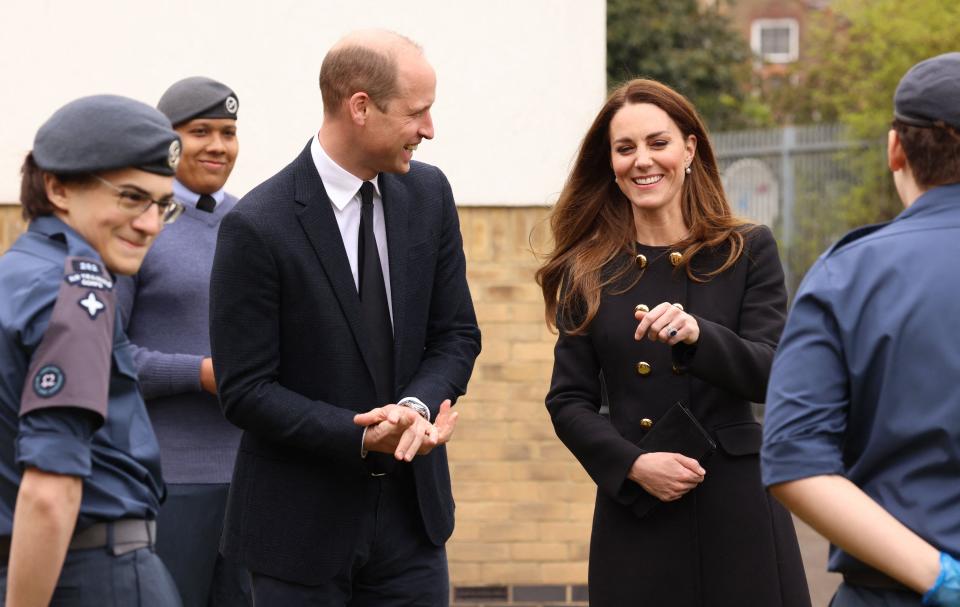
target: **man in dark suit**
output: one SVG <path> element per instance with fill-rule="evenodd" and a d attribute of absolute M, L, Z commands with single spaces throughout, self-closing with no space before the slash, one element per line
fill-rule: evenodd
<path fill-rule="evenodd" d="M 467 282 L 458 218 L 449 183 L 437 168 L 410 160 L 418 144 L 434 135 L 430 111 L 435 95 L 435 74 L 417 45 L 396 33 L 375 31 L 353 33 L 336 44 L 325 58 L 319 75 L 325 115 L 320 131 L 292 163 L 248 194 L 221 225 L 211 284 L 211 340 L 222 407 L 228 419 L 243 429 L 228 505 L 222 550 L 251 570 L 256 605 L 447 605 L 449 592 L 444 544 L 453 529 L 453 505 L 445 447 L 456 418 L 449 403 L 464 393 L 481 341 Z"/>

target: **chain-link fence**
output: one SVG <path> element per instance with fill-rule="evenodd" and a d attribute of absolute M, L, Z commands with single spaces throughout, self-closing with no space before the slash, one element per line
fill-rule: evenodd
<path fill-rule="evenodd" d="M 716 133 L 712 138 L 728 199 L 736 215 L 771 226 L 778 240 L 783 260 L 788 290 L 792 297 L 805 272 L 821 253 L 851 226 L 843 203 L 854 189 L 864 184 L 864 173 L 859 165 L 863 150 L 869 150 L 871 157 L 882 157 L 882 143 L 849 140 L 842 125 L 816 125 L 763 130 Z"/>

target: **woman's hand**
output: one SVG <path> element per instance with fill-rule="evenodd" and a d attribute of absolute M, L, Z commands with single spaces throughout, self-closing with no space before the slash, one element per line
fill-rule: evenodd
<path fill-rule="evenodd" d="M 640 455 L 635 461 L 628 474 L 628 478 L 637 483 L 645 490 L 658 499 L 665 502 L 677 500 L 704 480 L 705 476 L 705 471 L 696 460 L 677 453 L 665 452 L 653 452 Z"/>
<path fill-rule="evenodd" d="M 645 336 L 652 341 L 659 341 L 672 346 L 682 341 L 689 345 L 695 344 L 699 339 L 700 331 L 699 326 L 695 318 L 683 311 L 679 305 L 663 302 L 647 312 L 640 310 L 635 310 L 635 317 L 639 324 L 635 333 L 635 340 L 639 341 Z"/>

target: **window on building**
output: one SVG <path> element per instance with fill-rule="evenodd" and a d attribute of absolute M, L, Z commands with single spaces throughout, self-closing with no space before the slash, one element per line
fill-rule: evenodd
<path fill-rule="evenodd" d="M 751 47 L 755 54 L 765 61 L 772 63 L 789 63 L 797 60 L 799 56 L 799 48 L 798 23 L 796 19 L 755 19 L 751 25 Z"/>

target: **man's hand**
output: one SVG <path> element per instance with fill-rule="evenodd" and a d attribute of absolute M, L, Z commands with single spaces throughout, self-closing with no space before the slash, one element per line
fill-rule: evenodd
<path fill-rule="evenodd" d="M 364 439 L 364 450 L 391 453 L 398 460 L 411 462 L 415 455 L 425 455 L 438 445 L 448 443 L 455 427 L 458 413 L 451 411 L 451 402 L 448 398 L 442 403 L 434 424 L 430 424 L 414 410 L 403 406 L 392 404 L 376 408 L 368 412 L 356 415 L 353 422 L 358 425 L 368 427 Z"/>
<path fill-rule="evenodd" d="M 641 485 L 643 489 L 658 499 L 665 502 L 677 500 L 704 480 L 705 471 L 696 460 L 677 453 L 665 452 L 654 452 L 643 454 L 636 459 L 628 474 L 629 479 Z"/>

